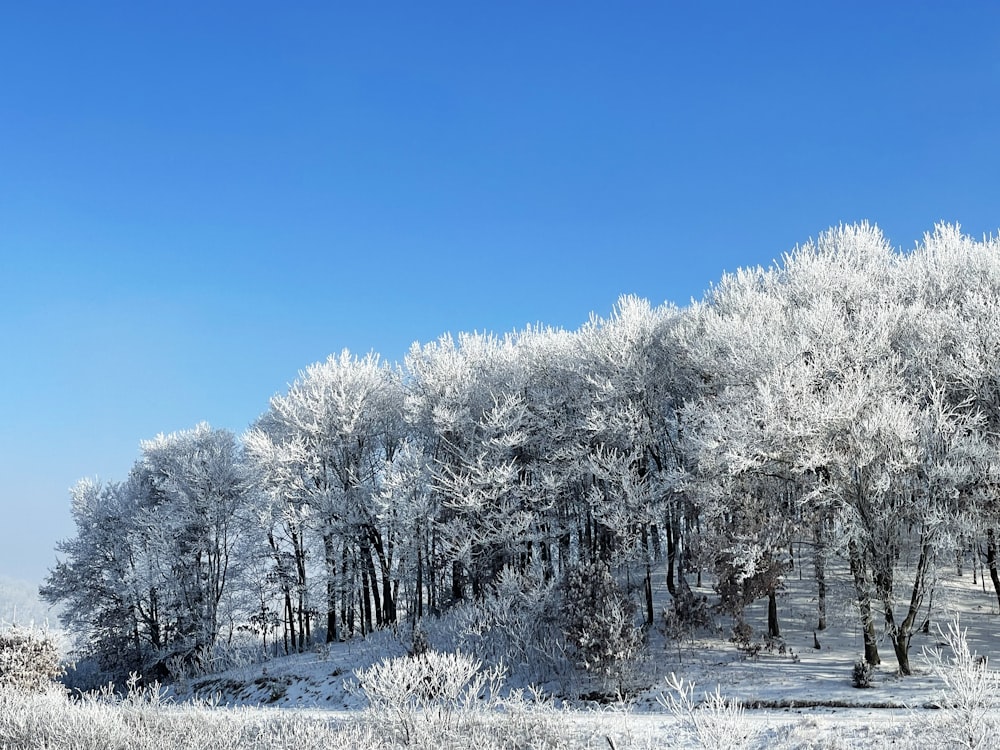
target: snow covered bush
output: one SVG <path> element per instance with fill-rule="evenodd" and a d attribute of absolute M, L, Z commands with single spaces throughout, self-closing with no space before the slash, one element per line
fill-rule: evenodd
<path fill-rule="evenodd" d="M 160 690 L 135 687 L 125 698 L 108 690 L 82 695 L 78 701 L 54 692 L 42 695 L 0 690 L 0 748 L 45 748 L 49 750 L 160 750 L 167 747 L 182 750 L 296 750 L 315 747 L 373 749 L 387 747 L 376 726 L 348 720 L 341 722 L 325 721 L 296 714 L 247 710 L 226 711 L 204 704 L 172 704 L 163 700 Z"/>
<path fill-rule="evenodd" d="M 578 665 L 589 673 L 601 678 L 606 687 L 612 686 L 622 695 L 628 687 L 625 683 L 632 674 L 637 661 L 642 656 L 643 632 L 634 622 L 634 604 L 603 563 L 593 563 L 570 569 L 564 579 L 561 618 L 564 633 L 576 655 Z"/>
<path fill-rule="evenodd" d="M 872 687 L 872 680 L 874 672 L 874 667 L 863 659 L 855 662 L 852 671 L 852 686 L 859 689 L 866 689 Z"/>
<path fill-rule="evenodd" d="M 996 747 L 1000 737 L 1000 732 L 995 711 L 998 701 L 997 675 L 989 669 L 987 657 L 974 654 L 968 645 L 967 630 L 961 628 L 957 615 L 948 625 L 947 633 L 939 629 L 944 644 L 952 654 L 946 657 L 943 649 L 925 651 L 923 655 L 926 663 L 936 677 L 942 681 L 944 690 L 938 702 L 943 711 L 928 722 L 931 733 L 939 737 L 938 747 L 981 748 Z"/>
<path fill-rule="evenodd" d="M 519 572 L 510 567 L 504 567 L 489 593 L 477 600 L 464 602 L 451 608 L 438 618 L 425 618 L 419 625 L 428 648 L 446 652 L 458 651 L 475 656 L 485 664 L 505 663 L 512 678 L 523 683 L 534 683 L 560 679 L 573 672 L 572 661 L 567 654 L 568 648 L 560 619 L 561 596 L 553 580 L 548 580 L 538 571 Z"/>
<path fill-rule="evenodd" d="M 744 708 L 740 701 L 723 696 L 717 686 L 713 693 L 705 693 L 701 702 L 696 702 L 694 698 L 695 684 L 684 680 L 671 673 L 666 683 L 671 692 L 657 696 L 658 702 L 670 713 L 677 723 L 683 742 L 678 742 L 675 746 L 707 748 L 713 750 L 736 750 L 754 746 L 756 741 L 756 731 L 746 720 Z"/>
<path fill-rule="evenodd" d="M 4 687 L 26 692 L 38 693 L 47 691 L 63 673 L 58 647 L 52 636 L 40 630 L 15 625 L 0 634 L 0 688 Z"/>
<path fill-rule="evenodd" d="M 374 716 L 386 719 L 407 743 L 425 737 L 429 731 L 436 734 L 456 730 L 471 713 L 484 706 L 490 707 L 498 701 L 505 673 L 502 665 L 484 670 L 482 662 L 465 654 L 428 651 L 420 655 L 384 659 L 368 668 L 356 671 L 358 687 L 367 699 Z"/>

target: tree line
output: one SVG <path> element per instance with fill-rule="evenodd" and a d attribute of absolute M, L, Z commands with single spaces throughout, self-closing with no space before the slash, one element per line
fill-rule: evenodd
<path fill-rule="evenodd" d="M 141 443 L 141 456 L 122 482 L 80 481 L 71 492 L 76 535 L 58 544 L 58 561 L 40 591 L 47 602 L 64 602 L 63 621 L 109 670 L 144 668 L 167 654 L 199 652 L 246 631 L 286 653 L 441 614 L 457 603 L 488 597 L 508 570 L 558 585 L 583 568 L 639 572 L 634 596 L 642 621 L 654 624 L 653 583 L 665 579 L 676 617 L 693 616 L 692 581 L 710 573 L 721 607 L 738 619 L 751 602 L 768 599 L 770 635 L 780 635 L 776 603 L 795 542 L 806 542 L 816 591 L 816 628 L 825 628 L 829 577 L 848 569 L 868 663 L 879 664 L 880 635 L 887 637 L 903 674 L 909 673 L 909 640 L 928 617 L 938 567 L 971 548 L 981 549 L 1000 601 L 996 537 L 1000 511 L 1000 242 L 965 237 L 956 226 L 940 225 L 910 252 L 892 248 L 877 228 L 864 224 L 831 229 L 772 265 L 728 273 L 699 300 L 681 308 L 624 296 L 608 318 L 594 317 L 575 332 L 537 326 L 507 335 L 464 334 L 413 347 L 400 365 L 344 353 L 306 368 L 242 436 L 203 425 Z"/>

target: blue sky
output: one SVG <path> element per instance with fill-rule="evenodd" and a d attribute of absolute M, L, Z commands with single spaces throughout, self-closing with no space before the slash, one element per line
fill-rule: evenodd
<path fill-rule="evenodd" d="M 909 248 L 938 220 L 957 221 L 975 237 L 1000 228 L 1000 6 L 989 2 L 685 3 L 244 3 L 5 3 L 0 9 L 0 507 L 0 574 L 38 582 L 54 561 L 53 544 L 72 533 L 67 490 L 81 476 L 124 479 L 143 439 L 206 421 L 240 433 L 305 366 L 345 347 L 399 361 L 413 341 L 431 341 L 446 331 L 507 331 L 537 322 L 576 329 L 592 310 L 605 315 L 623 292 L 685 304 L 729 268 L 766 263 L 832 225 L 869 219 L 879 224 L 895 244 Z"/>

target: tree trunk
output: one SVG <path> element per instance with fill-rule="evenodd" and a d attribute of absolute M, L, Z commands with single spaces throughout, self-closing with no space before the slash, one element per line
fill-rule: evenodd
<path fill-rule="evenodd" d="M 361 588 L 360 592 L 362 609 L 361 630 L 362 638 L 372 631 L 372 608 L 370 599 L 368 570 L 362 560 L 361 579 Z"/>
<path fill-rule="evenodd" d="M 768 592 L 768 635 L 772 638 L 780 638 L 780 629 L 778 619 L 776 596 L 776 590 L 772 587 Z"/>
<path fill-rule="evenodd" d="M 436 561 L 437 551 L 437 536 L 436 525 L 432 525 L 425 557 L 427 562 L 428 592 L 428 605 L 430 614 L 435 615 L 439 614 L 438 605 L 438 573 Z"/>
<path fill-rule="evenodd" d="M 416 547 L 417 556 L 416 565 L 415 598 L 411 620 L 411 624 L 414 628 L 417 622 L 423 618 L 423 563 L 422 548 L 420 543 L 418 533 L 418 541 Z"/>
<path fill-rule="evenodd" d="M 305 612 L 306 608 L 305 599 L 305 592 L 301 589 L 299 589 L 297 600 L 298 636 L 297 651 L 301 652 L 305 650 L 306 642 L 305 634 L 308 621 Z"/>
<path fill-rule="evenodd" d="M 374 565 L 369 557 L 370 571 L 369 569 L 369 577 L 374 607 L 374 614 L 376 627 L 381 628 L 385 623 L 383 619 L 383 611 L 379 589 L 379 583 Z"/>
<path fill-rule="evenodd" d="M 1000 573 L 998 573 L 997 558 L 997 545 L 995 531 L 992 527 L 987 529 L 987 560 L 990 576 L 998 601 L 998 606 L 1000 606 Z"/>
<path fill-rule="evenodd" d="M 856 542 L 852 540 L 849 544 L 850 567 L 854 581 L 860 613 L 864 642 L 864 658 L 867 663 L 873 666 L 880 664 L 873 618 L 871 608 L 871 599 L 867 584 L 863 561 Z"/>
<path fill-rule="evenodd" d="M 880 584 L 878 588 L 883 600 L 887 629 L 891 639 L 901 675 L 908 676 L 912 674 L 908 656 L 911 638 L 927 586 L 927 574 L 931 562 L 932 548 L 929 534 L 926 529 L 922 529 L 920 539 L 920 551 L 907 613 L 901 624 L 896 624 L 892 609 L 891 592 L 891 574 L 886 575 L 890 582 Z"/>
<path fill-rule="evenodd" d="M 461 562 L 457 560 L 452 563 L 452 598 L 454 602 L 462 601 L 464 597 L 464 575 L 463 566 Z"/>
<path fill-rule="evenodd" d="M 655 523 L 650 526 L 651 543 L 652 542 L 653 559 L 658 560 L 662 558 L 663 553 L 660 535 L 659 526 Z"/>
<path fill-rule="evenodd" d="M 369 543 L 369 537 L 366 535 L 361 538 L 360 562 L 366 575 L 364 582 L 365 588 L 370 587 L 371 597 L 375 603 L 373 608 L 369 605 L 366 611 L 366 623 L 368 632 L 372 632 L 372 614 L 374 614 L 376 626 L 383 626 L 383 615 L 381 599 L 379 591 L 379 582 L 372 554 L 372 549 Z M 368 597 L 366 593 L 366 602 L 368 602 Z"/>
<path fill-rule="evenodd" d="M 288 655 L 296 646 L 296 633 L 294 613 L 294 608 L 290 589 L 286 588 L 284 593 L 285 605 L 285 651 Z"/>
<path fill-rule="evenodd" d="M 396 605 L 392 589 L 392 555 L 393 551 L 391 541 L 387 549 L 377 528 L 369 527 L 368 532 L 379 563 L 382 593 L 379 620 L 381 626 L 395 624 L 397 616 Z"/>
<path fill-rule="evenodd" d="M 651 576 L 651 567 L 650 560 L 654 559 L 651 554 L 649 528 L 643 523 L 641 533 L 643 552 L 646 560 L 644 580 L 643 584 L 644 588 L 644 592 L 646 616 L 646 623 L 647 627 L 652 626 L 654 619 L 654 613 Z"/>
<path fill-rule="evenodd" d="M 814 568 L 817 586 L 817 605 L 818 615 L 817 630 L 822 631 L 826 629 L 827 599 L 827 589 L 825 577 L 825 540 L 823 531 L 822 520 L 816 524 L 814 529 L 815 545 Z"/>
<path fill-rule="evenodd" d="M 324 550 L 327 569 L 327 580 L 326 587 L 327 603 L 326 643 L 337 641 L 337 624 L 336 609 L 338 604 L 337 599 L 336 572 L 336 551 L 332 533 L 323 535 Z"/>
<path fill-rule="evenodd" d="M 646 566 L 644 586 L 645 590 L 646 618 L 646 624 L 651 627 L 654 622 L 654 610 L 653 595 L 651 579 L 651 567 L 648 561 Z"/>
<path fill-rule="evenodd" d="M 340 588 L 340 616 L 342 627 L 346 629 L 344 635 L 345 639 L 354 635 L 353 595 L 355 585 L 353 568 L 350 568 L 352 574 L 349 579 L 347 575 L 349 568 L 348 544 L 341 544 L 341 573 L 344 582 Z"/>
<path fill-rule="evenodd" d="M 675 571 L 677 547 L 676 534 L 675 526 L 672 518 L 668 517 L 666 523 L 667 556 L 667 567 L 666 580 L 668 592 L 675 598 L 677 595 L 677 589 L 675 583 Z"/>
<path fill-rule="evenodd" d="M 891 638 L 895 655 L 896 657 L 901 675 L 908 676 L 912 674 L 909 662 L 908 654 L 910 641 L 912 634 L 901 632 Z"/>

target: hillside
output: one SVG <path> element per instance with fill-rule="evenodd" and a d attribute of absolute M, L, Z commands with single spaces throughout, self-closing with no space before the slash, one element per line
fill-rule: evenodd
<path fill-rule="evenodd" d="M 777 709 L 836 708 L 898 709 L 931 706 L 940 700 L 944 685 L 932 670 L 928 656 L 937 648 L 948 658 L 941 631 L 947 633 L 949 623 L 943 619 L 913 637 L 914 675 L 900 677 L 890 656 L 875 670 L 870 689 L 852 687 L 852 670 L 865 649 L 848 587 L 832 591 L 827 630 L 816 633 L 814 619 L 815 605 L 810 579 L 790 576 L 778 604 L 782 635 L 770 648 L 761 636 L 767 629 L 767 602 L 761 599 L 749 608 L 745 618 L 756 634 L 751 640 L 762 647 L 755 656 L 730 641 L 731 618 L 718 615 L 714 632 L 706 630 L 677 641 L 667 639 L 661 622 L 649 632 L 646 654 L 635 664 L 630 680 L 635 692 L 624 702 L 637 712 L 662 713 L 657 697 L 669 691 L 667 680 L 671 672 L 698 685 L 699 693 L 719 687 L 723 695 L 740 700 L 745 706 Z M 318 647 L 309 652 L 238 666 L 219 673 L 188 677 L 171 687 L 171 694 L 179 700 L 202 698 L 233 706 L 268 706 L 355 711 L 366 706 L 364 698 L 351 688 L 355 671 L 384 659 L 406 655 L 409 633 L 384 631 L 361 640 Z M 973 651 L 992 662 L 998 652 L 996 599 L 970 571 L 959 577 L 952 572 L 941 580 L 935 595 L 943 613 L 957 614 Z M 581 670 L 567 670 L 539 686 L 558 705 L 580 708 L 607 706 L 607 697 L 595 702 L 600 685 Z M 431 646 L 444 651 L 456 648 L 448 621 L 425 624 Z M 528 687 L 531 664 L 507 664 L 509 689 Z M 664 587 L 657 587 L 654 599 L 661 612 L 670 599 Z M 712 595 L 707 585 L 694 592 Z"/>

